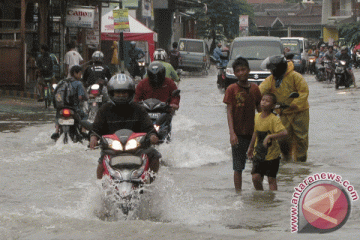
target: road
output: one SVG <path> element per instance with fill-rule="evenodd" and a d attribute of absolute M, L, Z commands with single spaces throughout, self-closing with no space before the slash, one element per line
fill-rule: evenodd
<path fill-rule="evenodd" d="M 349 181 L 355 190 L 360 191 L 359 135 L 360 129 L 358 122 L 360 115 L 359 107 L 360 89 L 335 89 L 333 85 L 317 82 L 312 75 L 304 75 L 310 90 L 310 140 L 308 163 L 282 163 L 278 175 L 278 192 L 255 191 L 251 181 L 251 163 L 247 162 L 243 177 L 243 192 L 239 195 L 234 192 L 232 164 L 225 105 L 222 102 L 224 93 L 217 89 L 215 72 L 213 71 L 206 77 L 195 74 L 184 76 L 179 86 L 182 91 L 180 108 L 173 120 L 173 136 L 172 143 L 158 147 L 163 157 L 158 177 L 144 195 L 139 211 L 129 220 L 125 220 L 119 215 L 117 220 L 105 221 L 100 219 L 102 211 L 101 193 L 101 182 L 95 180 L 95 171 L 100 151 L 87 151 L 87 143 L 68 144 L 54 143 L 50 138 L 53 128 L 53 110 L 43 110 L 38 103 L 31 104 L 15 101 L 10 104 L 2 101 L 2 105 L 10 109 L 3 116 L 16 111 L 14 117 L 4 117 L 9 121 L 16 121 L 22 128 L 10 129 L 0 132 L 0 204 L 0 235 L 7 239 L 103 239 L 107 238 L 124 239 L 270 239 L 309 239 L 309 234 L 290 234 L 290 215 L 291 201 L 295 188 L 308 176 L 318 173 L 335 173 Z M 351 205 L 351 213 L 349 219 L 341 229 L 325 235 L 313 235 L 317 239 L 358 239 L 360 210 L 359 201 L 353 201 Z M 31 116 L 33 120 L 26 118 L 25 124 L 32 125 L 26 128 L 21 122 L 22 114 Z M 360 71 L 356 69 L 356 77 L 360 80 Z"/>

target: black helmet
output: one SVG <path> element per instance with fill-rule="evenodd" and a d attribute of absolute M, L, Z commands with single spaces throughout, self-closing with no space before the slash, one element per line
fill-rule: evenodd
<path fill-rule="evenodd" d="M 147 72 L 149 79 L 150 84 L 151 86 L 156 88 L 161 87 L 165 80 L 166 69 L 165 68 L 162 63 L 158 62 L 155 61 L 149 65 Z"/>
<path fill-rule="evenodd" d="M 107 85 L 109 95 L 111 99 L 114 103 L 116 105 L 120 105 L 127 104 L 131 102 L 134 96 L 135 92 L 135 85 L 133 81 L 130 77 L 123 73 L 121 73 L 113 76 L 110 80 Z M 118 97 L 114 97 L 114 92 L 116 91 L 128 91 L 129 93 L 129 97 L 125 98 Z"/>
<path fill-rule="evenodd" d="M 282 55 L 274 55 L 276 56 L 271 56 L 267 58 L 262 62 L 261 67 L 262 69 L 271 71 L 275 79 L 279 79 L 280 78 L 286 73 L 287 69 L 287 62 L 286 58 Z"/>

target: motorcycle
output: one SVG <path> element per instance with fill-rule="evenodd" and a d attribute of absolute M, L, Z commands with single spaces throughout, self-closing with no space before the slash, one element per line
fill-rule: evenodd
<path fill-rule="evenodd" d="M 143 185 L 151 183 L 151 174 L 149 171 L 149 157 L 145 151 L 150 147 L 150 142 L 146 133 L 136 133 L 128 129 L 120 129 L 113 134 L 101 136 L 97 135 L 100 139 L 99 145 L 101 149 L 101 156 L 104 169 L 103 178 L 105 181 L 103 185 L 106 193 L 105 203 L 110 204 L 109 208 L 113 209 L 113 207 L 121 210 L 123 214 L 127 215 L 132 211 L 136 209 L 140 199 L 140 195 L 143 191 Z M 92 130 L 92 124 L 87 121 L 81 121 L 81 124 L 90 131 Z"/>
<path fill-rule="evenodd" d="M 308 73 L 311 74 L 316 74 L 315 63 L 316 65 L 316 56 L 314 55 L 309 55 L 309 62 Z"/>
<path fill-rule="evenodd" d="M 141 59 L 139 59 L 138 62 L 139 70 L 140 74 L 140 78 L 142 79 L 146 72 L 146 66 L 145 59 L 143 58 Z"/>
<path fill-rule="evenodd" d="M 166 102 L 161 102 L 160 100 L 153 98 L 145 100 L 139 103 L 143 106 L 144 106 L 149 115 L 149 116 L 153 122 L 155 130 L 157 131 L 159 138 L 159 143 L 169 143 L 171 139 L 171 127 L 172 115 L 169 111 L 171 107 L 169 105 L 172 98 L 175 97 L 179 96 L 180 92 L 180 90 L 174 90 L 170 97 L 168 98 Z"/>
<path fill-rule="evenodd" d="M 354 63 L 354 67 L 357 68 L 360 66 L 360 53 L 358 49 L 355 54 L 355 58 L 354 61 L 355 59 Z"/>
<path fill-rule="evenodd" d="M 94 84 L 89 87 L 88 92 L 89 97 L 87 101 L 87 107 L 86 111 L 88 115 L 88 119 L 90 122 L 94 122 L 95 117 L 98 110 L 101 106 L 103 102 L 103 95 L 99 84 Z"/>
<path fill-rule="evenodd" d="M 64 144 L 68 143 L 69 137 L 74 142 L 81 142 L 83 138 L 83 137 L 81 133 L 81 127 L 79 124 L 80 117 L 79 116 L 74 109 L 73 109 L 69 107 L 65 107 L 59 110 L 59 112 L 60 118 L 59 116 L 58 122 L 60 129 L 60 138 L 62 134 L 63 136 L 64 134 L 63 141 Z"/>
<path fill-rule="evenodd" d="M 329 83 L 331 83 L 334 75 L 334 71 L 332 61 L 327 59 L 324 60 L 325 76 L 325 80 Z"/>
<path fill-rule="evenodd" d="M 315 77 L 317 81 L 322 82 L 320 81 L 325 81 L 325 69 L 323 61 L 321 59 L 317 59 L 315 66 L 316 70 L 316 72 L 315 70 L 316 74 Z"/>
<path fill-rule="evenodd" d="M 350 75 L 348 74 L 347 69 L 347 62 L 344 60 L 340 60 L 335 63 L 335 89 L 338 89 L 340 85 L 341 86 L 345 86 L 345 88 L 347 88 L 354 83 Z"/>
<path fill-rule="evenodd" d="M 226 73 L 226 69 L 228 62 L 228 52 L 222 52 L 222 54 L 224 55 L 220 56 L 220 60 L 216 62 L 217 67 L 218 71 L 217 78 L 217 85 L 218 89 L 225 89 L 225 83 Z"/>

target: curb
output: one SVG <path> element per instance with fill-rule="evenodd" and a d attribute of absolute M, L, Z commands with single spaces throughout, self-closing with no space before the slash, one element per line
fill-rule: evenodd
<path fill-rule="evenodd" d="M 0 89 L 0 97 L 5 96 L 14 97 L 18 97 L 34 99 L 38 99 L 38 98 L 37 94 L 28 92 L 21 91 L 15 90 L 4 90 Z"/>

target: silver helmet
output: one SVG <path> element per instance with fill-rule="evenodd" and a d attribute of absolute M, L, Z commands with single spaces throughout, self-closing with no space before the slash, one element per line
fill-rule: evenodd
<path fill-rule="evenodd" d="M 100 51 L 95 51 L 92 55 L 92 60 L 95 62 L 103 62 L 104 56 L 104 54 Z"/>
<path fill-rule="evenodd" d="M 163 49 L 159 49 L 161 48 L 157 49 L 154 52 L 154 60 L 161 61 L 166 61 L 167 55 L 166 51 Z"/>
<path fill-rule="evenodd" d="M 113 76 L 110 80 L 107 85 L 109 96 L 116 106 L 117 105 L 129 104 L 133 99 L 135 92 L 135 85 L 133 81 L 130 77 L 123 73 L 121 73 Z M 113 93 L 117 91 L 125 91 L 129 93 L 128 97 L 115 97 Z"/>

